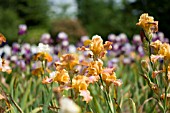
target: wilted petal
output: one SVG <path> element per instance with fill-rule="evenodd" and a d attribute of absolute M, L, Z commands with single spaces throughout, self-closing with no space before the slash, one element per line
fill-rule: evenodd
<path fill-rule="evenodd" d="M 112 48 L 112 42 L 108 41 L 106 41 L 104 45 L 105 50 L 111 50 Z"/>
<path fill-rule="evenodd" d="M 42 67 L 38 68 L 37 68 L 33 70 L 32 69 L 32 74 L 37 76 L 40 77 L 43 73 L 44 75 L 44 71 Z"/>
<path fill-rule="evenodd" d="M 157 71 L 153 71 L 152 74 L 152 78 L 157 78 L 155 77 L 163 71 L 161 70 Z"/>
<path fill-rule="evenodd" d="M 4 100 L 6 98 L 4 96 L 0 94 L 0 100 Z"/>
<path fill-rule="evenodd" d="M 81 46 L 83 47 L 78 47 L 77 50 L 82 51 L 87 51 L 91 49 L 84 47 L 86 46 Z"/>

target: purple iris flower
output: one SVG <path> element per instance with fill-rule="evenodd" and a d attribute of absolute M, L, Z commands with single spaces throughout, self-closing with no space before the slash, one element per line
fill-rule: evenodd
<path fill-rule="evenodd" d="M 23 24 L 20 24 L 19 26 L 18 35 L 24 35 L 27 31 L 27 25 Z"/>

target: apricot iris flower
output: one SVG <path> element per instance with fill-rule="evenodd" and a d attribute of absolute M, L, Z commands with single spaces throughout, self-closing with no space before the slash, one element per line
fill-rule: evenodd
<path fill-rule="evenodd" d="M 135 24 L 141 27 L 142 27 L 145 32 L 157 32 L 158 30 L 158 21 L 154 21 L 154 18 L 153 17 L 148 15 L 148 13 L 145 13 L 141 15 L 138 23 Z"/>

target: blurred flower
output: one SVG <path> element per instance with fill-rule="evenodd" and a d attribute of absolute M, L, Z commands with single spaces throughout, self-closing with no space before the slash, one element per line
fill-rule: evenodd
<path fill-rule="evenodd" d="M 142 41 L 140 35 L 134 35 L 133 38 L 133 44 L 138 45 L 142 45 Z"/>
<path fill-rule="evenodd" d="M 148 72 L 150 69 L 148 62 L 146 60 L 142 60 L 141 63 L 142 70 L 145 72 Z"/>
<path fill-rule="evenodd" d="M 94 84 L 92 83 L 96 83 L 100 78 L 99 76 L 89 76 L 88 78 L 88 82 Z"/>
<path fill-rule="evenodd" d="M 50 34 L 49 33 L 46 33 L 42 34 L 40 41 L 41 43 L 45 44 L 49 44 L 53 42 L 53 41 Z"/>
<path fill-rule="evenodd" d="M 76 53 L 76 49 L 77 50 L 75 46 L 73 45 L 69 45 L 69 53 Z"/>
<path fill-rule="evenodd" d="M 65 32 L 61 32 L 58 34 L 58 38 L 62 40 L 69 38 L 68 37 L 68 36 Z"/>
<path fill-rule="evenodd" d="M 130 64 L 131 62 L 131 58 L 127 57 L 126 56 L 123 60 L 123 63 L 126 64 Z"/>
<path fill-rule="evenodd" d="M 79 63 L 78 58 L 76 55 L 72 54 L 66 54 L 64 55 L 60 58 L 60 62 L 55 62 L 55 65 L 58 70 L 58 68 L 61 69 L 66 69 L 71 70 Z"/>
<path fill-rule="evenodd" d="M 89 86 L 88 81 L 88 77 L 82 75 L 79 75 L 75 76 L 72 80 L 72 88 L 73 88 L 77 91 L 75 92 L 80 92 L 82 90 L 87 90 L 88 84 Z"/>
<path fill-rule="evenodd" d="M 38 48 L 38 53 L 34 55 L 33 59 L 36 60 L 41 60 L 39 61 L 47 60 L 49 62 L 53 61 L 52 60 L 52 56 L 49 54 L 50 50 L 49 45 L 44 45 L 46 44 L 39 43 Z"/>
<path fill-rule="evenodd" d="M 122 85 L 122 81 L 116 78 L 116 73 L 114 72 L 115 70 L 115 68 L 107 68 L 103 70 L 102 74 L 102 78 L 104 82 L 105 82 L 107 87 L 109 87 L 111 84 L 112 83 L 117 86 L 118 86 Z"/>
<path fill-rule="evenodd" d="M 169 39 L 168 38 L 164 38 L 164 42 L 167 43 L 169 43 Z"/>
<path fill-rule="evenodd" d="M 87 90 L 81 90 L 80 93 L 80 97 L 81 95 L 83 97 L 83 101 L 87 101 L 85 102 L 87 103 L 92 100 L 92 96 L 91 96 L 89 91 Z"/>
<path fill-rule="evenodd" d="M 126 43 L 127 41 L 128 43 L 128 39 L 126 34 L 124 33 L 120 33 L 122 34 L 118 34 L 120 35 L 118 36 L 122 44 Z"/>
<path fill-rule="evenodd" d="M 9 65 L 9 61 L 8 61 L 4 59 L 0 58 L 0 71 L 5 72 L 7 72 L 9 75 L 12 71 L 12 70 L 10 66 Z"/>
<path fill-rule="evenodd" d="M 161 71 L 163 70 L 158 70 L 160 71 L 153 71 L 152 74 L 152 78 L 156 78 L 157 75 L 163 72 Z"/>
<path fill-rule="evenodd" d="M 104 49 L 103 45 L 103 41 L 101 37 L 97 35 L 96 35 L 92 37 L 92 42 L 90 44 L 90 50 L 96 55 L 100 54 Z"/>
<path fill-rule="evenodd" d="M 63 40 L 62 42 L 62 46 L 65 47 L 67 47 L 69 44 L 68 40 Z"/>
<path fill-rule="evenodd" d="M 153 48 L 153 52 L 156 54 L 157 54 L 159 50 L 161 45 L 162 45 L 162 42 L 159 40 L 154 41 L 156 42 L 151 42 L 150 46 Z"/>
<path fill-rule="evenodd" d="M 59 102 L 60 104 L 60 108 L 59 113 L 81 113 L 81 111 L 80 107 L 73 102 L 74 101 L 68 98 L 61 98 Z"/>
<path fill-rule="evenodd" d="M 53 79 L 49 77 L 46 76 L 42 81 L 42 84 L 49 84 L 53 82 Z"/>
<path fill-rule="evenodd" d="M 161 95 L 161 98 L 164 99 L 165 97 L 165 93 Z M 167 96 L 167 98 L 170 98 L 170 93 L 168 93 Z"/>
<path fill-rule="evenodd" d="M 164 57 L 161 55 L 153 55 L 152 53 L 151 57 L 151 61 L 152 63 L 156 63 L 156 61 L 159 61 L 157 60 Z"/>
<path fill-rule="evenodd" d="M 159 32 L 156 34 L 155 32 L 153 35 L 152 41 L 154 42 L 158 40 L 159 40 L 163 43 L 168 43 L 169 41 L 169 39 L 167 37 L 166 39 L 163 32 Z"/>
<path fill-rule="evenodd" d="M 113 58 L 112 59 L 108 61 L 108 68 L 110 68 L 117 67 L 118 61 L 119 63 L 119 58 L 115 58 L 117 57 Z"/>
<path fill-rule="evenodd" d="M 137 49 L 138 54 L 139 52 L 140 57 L 143 57 L 145 55 L 144 50 L 142 46 L 139 46 Z"/>
<path fill-rule="evenodd" d="M 103 62 L 101 61 L 94 61 L 90 62 L 90 63 L 87 69 L 88 71 L 88 76 L 94 75 L 92 76 L 99 76 L 99 73 L 100 75 L 103 70 L 102 65 L 103 67 Z"/>
<path fill-rule="evenodd" d="M 16 63 L 16 65 L 20 67 L 22 71 L 25 70 L 26 70 L 26 65 L 25 60 L 17 60 Z"/>
<path fill-rule="evenodd" d="M 51 78 L 53 78 L 54 77 L 54 81 L 60 83 L 60 84 L 65 84 L 68 83 L 70 81 L 70 78 L 68 72 L 65 69 L 58 70 L 55 73 L 52 73 L 53 75 L 51 75 Z M 55 77 L 54 77 L 55 76 Z"/>
<path fill-rule="evenodd" d="M 42 67 L 38 67 L 40 68 L 37 68 L 31 71 L 33 72 L 30 72 L 34 75 L 39 77 L 44 74 L 44 71 Z"/>
<path fill-rule="evenodd" d="M 154 18 L 150 16 L 149 17 L 147 13 L 145 13 L 141 15 L 139 21 L 136 25 L 137 25 L 143 28 L 145 32 L 157 32 L 158 30 L 158 21 L 154 21 Z"/>
<path fill-rule="evenodd" d="M 84 41 L 88 40 L 90 38 L 87 36 L 82 36 L 81 38 L 81 42 L 84 43 Z"/>
<path fill-rule="evenodd" d="M 101 37 L 97 35 L 96 35 L 92 37 L 92 40 L 87 40 L 84 42 L 85 43 L 83 44 L 86 45 L 81 47 L 77 49 L 83 51 L 91 50 L 93 53 L 95 59 L 99 57 L 100 58 L 104 57 L 104 55 L 108 52 L 106 51 L 112 49 L 112 42 L 106 41 L 104 45 L 103 42 L 103 41 Z M 85 46 L 89 46 L 89 47 L 86 48 Z"/>
<path fill-rule="evenodd" d="M 112 73 L 107 72 L 103 72 L 102 74 L 102 78 L 104 82 L 105 82 L 107 86 L 111 86 L 109 85 L 114 82 L 116 79 L 116 75 L 113 71 Z"/>
<path fill-rule="evenodd" d="M 21 35 L 25 34 L 27 31 L 27 26 L 25 24 L 21 24 L 20 23 L 19 28 L 18 34 Z"/>
<path fill-rule="evenodd" d="M 129 55 L 131 53 L 132 49 L 132 47 L 130 43 L 125 43 L 123 47 L 120 49 L 125 53 L 123 54 Z"/>
<path fill-rule="evenodd" d="M 116 35 L 114 34 L 109 34 L 108 36 L 108 40 L 112 42 L 116 42 Z"/>
<path fill-rule="evenodd" d="M 47 44 L 39 43 L 38 48 L 38 52 L 40 52 L 49 53 L 50 51 L 49 45 Z"/>
<path fill-rule="evenodd" d="M 2 57 L 6 59 L 9 59 L 11 56 L 12 55 L 11 48 L 9 45 L 5 45 L 5 46 L 2 47 L 4 48 L 0 48 L 0 55 L 4 55 Z"/>
<path fill-rule="evenodd" d="M 52 56 L 47 53 L 45 53 L 41 52 L 43 53 L 38 53 L 33 56 L 33 59 L 37 61 L 38 60 L 42 61 L 45 60 L 48 62 L 51 62 L 52 60 Z"/>
<path fill-rule="evenodd" d="M 44 71 L 42 66 L 42 62 L 40 61 L 36 61 L 36 62 L 32 64 L 32 68 L 33 70 L 31 72 L 32 74 L 39 77 L 44 74 Z"/>
<path fill-rule="evenodd" d="M 18 60 L 18 56 L 14 55 L 10 57 L 10 60 L 14 62 L 16 62 Z"/>
<path fill-rule="evenodd" d="M 18 53 L 20 50 L 20 44 L 16 43 L 13 43 L 12 46 L 12 54 L 18 54 Z"/>
<path fill-rule="evenodd" d="M 162 32 L 158 32 L 157 36 L 158 36 L 160 41 L 164 42 L 164 33 Z"/>
<path fill-rule="evenodd" d="M 164 58 L 164 60 L 165 58 L 168 62 L 170 58 L 170 45 L 166 43 L 164 43 L 160 45 L 160 50 L 159 48 L 158 54 L 163 56 Z"/>
<path fill-rule="evenodd" d="M 87 101 L 85 102 L 87 103 L 92 100 L 92 96 L 91 98 L 90 93 L 87 89 L 88 86 L 90 82 L 88 77 L 87 77 L 83 75 L 79 75 L 75 76 L 72 80 L 72 88 L 76 90 L 75 91 L 76 93 L 80 93 L 80 96 L 83 96 L 83 101 Z"/>
<path fill-rule="evenodd" d="M 42 84 L 48 84 L 53 82 L 55 77 L 56 77 L 57 72 L 55 71 L 51 72 L 49 75 L 51 76 L 47 77 L 47 76 L 42 80 Z"/>
<path fill-rule="evenodd" d="M 3 44 L 1 43 L 6 42 L 6 39 L 3 34 L 0 33 L 0 44 Z"/>
<path fill-rule="evenodd" d="M 31 53 L 31 45 L 28 43 L 26 43 L 22 45 L 21 49 L 21 53 L 26 55 L 30 55 Z"/>
<path fill-rule="evenodd" d="M 121 86 L 123 84 L 122 80 L 118 79 L 113 82 L 115 86 Z"/>
<path fill-rule="evenodd" d="M 35 45 L 31 45 L 31 48 L 30 49 L 32 54 L 36 54 L 38 50 L 37 46 Z"/>

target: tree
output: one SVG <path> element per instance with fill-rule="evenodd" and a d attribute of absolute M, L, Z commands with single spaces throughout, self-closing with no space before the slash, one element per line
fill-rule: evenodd
<path fill-rule="evenodd" d="M 133 2 L 128 5 L 132 7 L 129 8 L 129 10 L 134 11 L 135 11 L 135 12 L 138 17 L 143 13 L 149 13 L 149 15 L 153 16 L 155 20 L 159 21 L 159 31 L 161 31 L 165 33 L 165 36 L 170 37 L 170 27 L 169 29 L 168 25 L 170 18 L 169 14 L 168 16 L 170 9 L 170 4 L 169 0 L 156 0 L 152 1 L 146 0 L 137 0 Z"/>
<path fill-rule="evenodd" d="M 8 41 L 12 41 L 17 40 L 17 35 L 18 25 L 21 24 L 26 24 L 29 28 L 30 29 L 48 29 L 49 31 L 49 17 L 48 15 L 50 6 L 49 8 L 49 5 L 48 0 L 0 0 L 0 32 L 1 32 L 7 37 Z M 35 37 L 38 38 L 40 37 Z"/>
<path fill-rule="evenodd" d="M 2 9 L 6 9 L 13 10 L 15 12 L 16 12 L 20 19 L 22 19 L 25 23 L 26 24 L 30 26 L 35 26 L 39 25 L 42 26 L 47 24 L 49 17 L 48 18 L 49 7 L 48 0 L 7 0 L 3 1 L 5 0 L 0 0 L 0 2 Z"/>
<path fill-rule="evenodd" d="M 48 25 L 49 18 L 48 16 L 49 8 L 48 1 L 46 0 L 16 0 L 18 1 L 17 6 L 17 11 L 19 15 L 19 17 L 23 18 L 25 21 L 27 25 L 34 26 L 38 26 L 36 25 L 41 26 Z"/>
<path fill-rule="evenodd" d="M 12 41 L 17 40 L 17 37 L 18 29 L 17 29 L 19 24 L 22 23 L 21 18 L 20 20 L 16 12 L 12 10 L 8 9 L 4 9 L 0 8 L 0 33 L 3 33 L 6 38 L 10 40 L 6 40 L 8 41 Z"/>
<path fill-rule="evenodd" d="M 135 25 L 137 18 L 132 13 L 126 12 L 125 7 L 122 6 L 125 4 L 121 3 L 119 4 L 114 1 L 116 0 L 77 0 L 78 8 L 78 13 L 77 17 L 81 20 L 82 23 L 85 27 L 87 31 L 90 35 L 98 34 L 102 36 L 106 39 L 108 35 L 108 34 L 113 33 L 118 34 L 122 32 L 126 33 L 129 37 L 138 32 L 135 32 L 136 27 Z"/>

